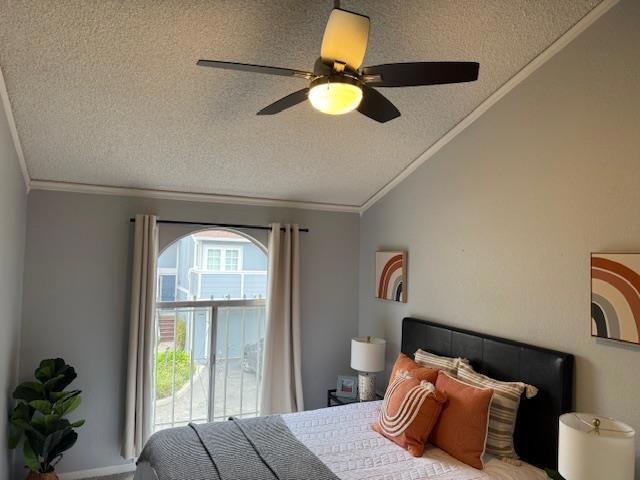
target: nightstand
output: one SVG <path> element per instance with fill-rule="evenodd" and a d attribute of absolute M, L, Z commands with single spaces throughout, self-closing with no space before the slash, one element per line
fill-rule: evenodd
<path fill-rule="evenodd" d="M 340 397 L 336 395 L 336 388 L 327 390 L 327 407 L 351 404 L 352 403 L 357 403 L 360 401 L 357 397 L 353 398 Z M 383 396 L 377 393 L 376 394 L 376 400 L 382 400 Z"/>

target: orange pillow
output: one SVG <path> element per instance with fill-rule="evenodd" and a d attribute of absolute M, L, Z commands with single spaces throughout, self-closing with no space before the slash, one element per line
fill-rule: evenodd
<path fill-rule="evenodd" d="M 480 469 L 484 467 L 482 458 L 484 453 L 488 428 L 489 411 L 494 389 L 471 386 L 451 377 L 447 373 L 440 371 L 435 385 L 437 389 L 446 393 L 448 400 L 442 411 L 440 417 L 431 434 L 429 441 L 455 458 L 475 468 Z"/>
<path fill-rule="evenodd" d="M 389 384 L 391 384 L 400 370 L 406 371 L 411 376 L 420 381 L 425 380 L 430 383 L 435 384 L 438 374 L 438 369 L 422 366 L 409 357 L 402 353 L 399 353 L 391 373 L 389 380 Z"/>
<path fill-rule="evenodd" d="M 377 423 L 372 426 L 374 430 L 405 449 L 414 457 L 421 457 L 424 451 L 425 444 L 440 414 L 443 404 L 446 400 L 446 395 L 436 390 L 432 383 L 412 377 L 405 371 L 400 370 L 387 389 Z"/>

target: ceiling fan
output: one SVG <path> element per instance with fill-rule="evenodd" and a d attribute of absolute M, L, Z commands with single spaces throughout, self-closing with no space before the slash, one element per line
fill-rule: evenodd
<path fill-rule="evenodd" d="M 400 116 L 399 110 L 385 97 L 372 87 L 403 87 L 468 82 L 478 80 L 479 62 L 423 62 L 395 63 L 361 67 L 367 48 L 370 22 L 369 17 L 339 8 L 339 0 L 336 0 L 327 23 L 322 42 L 320 56 L 316 61 L 312 72 L 276 67 L 210 60 L 198 60 L 197 65 L 201 66 L 274 75 L 295 77 L 310 81 L 310 85 L 286 96 L 259 111 L 257 115 L 273 115 L 307 100 L 319 111 L 327 114 L 340 115 L 356 110 L 368 117 L 381 123 L 389 121 Z"/>

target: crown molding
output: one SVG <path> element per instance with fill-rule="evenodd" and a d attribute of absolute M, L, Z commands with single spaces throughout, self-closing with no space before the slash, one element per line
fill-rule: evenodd
<path fill-rule="evenodd" d="M 25 160 L 21 144 L 17 130 L 8 93 L 1 66 L 0 67 L 0 97 L 2 101 L 3 107 L 7 120 L 10 132 L 12 137 L 18 160 L 25 184 L 26 192 L 30 192 L 30 187 L 31 181 Z"/>
<path fill-rule="evenodd" d="M 31 180 L 31 189 L 66 192 L 149 198 L 197 202 L 230 204 L 315 210 L 348 213 L 360 213 L 360 206 L 349 205 L 309 202 L 251 197 L 184 192 L 162 190 L 120 187 L 42 180 Z"/>
<path fill-rule="evenodd" d="M 396 176 L 367 200 L 360 208 L 361 215 L 393 189 L 458 135 L 479 118 L 501 99 L 570 43 L 603 15 L 619 2 L 619 0 L 604 0 L 579 20 L 579 21 L 499 88 L 467 116 L 444 135 L 417 158 L 408 165 Z"/>

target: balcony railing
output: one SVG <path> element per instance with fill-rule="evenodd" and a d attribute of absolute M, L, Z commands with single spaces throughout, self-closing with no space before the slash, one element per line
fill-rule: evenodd
<path fill-rule="evenodd" d="M 226 420 L 230 416 L 248 417 L 257 415 L 259 410 L 258 398 L 264 338 L 265 300 L 231 300 L 219 301 L 162 302 L 156 305 L 156 339 L 154 359 L 155 379 L 154 389 L 155 405 L 153 417 L 154 430 L 195 423 Z"/>
<path fill-rule="evenodd" d="M 232 298 L 237 299 L 263 299 L 265 295 L 267 282 L 267 271 L 240 271 L 218 272 L 214 271 L 193 269 L 191 272 L 194 276 L 191 287 L 194 288 L 193 293 L 198 299 L 215 300 Z"/>

